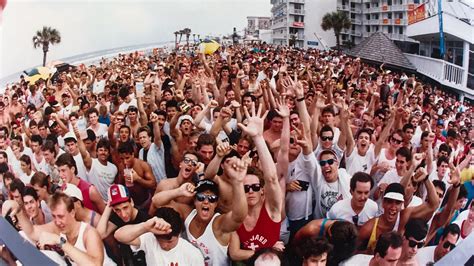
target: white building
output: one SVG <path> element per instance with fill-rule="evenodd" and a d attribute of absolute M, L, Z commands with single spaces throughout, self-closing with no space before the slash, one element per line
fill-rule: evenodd
<path fill-rule="evenodd" d="M 321 29 L 321 20 L 325 13 L 336 11 L 336 1 L 332 0 L 313 0 L 309 1 L 301 0 L 270 0 L 273 6 L 271 10 L 272 14 L 272 34 L 273 44 L 280 45 L 289 45 L 291 39 L 295 40 L 295 47 L 325 49 L 332 46 L 336 43 L 334 34 L 331 30 L 326 32 Z"/>
<path fill-rule="evenodd" d="M 407 27 L 407 36 L 419 41 L 419 50 L 416 54 L 405 54 L 412 64 L 416 67 L 418 72 L 435 80 L 444 86 L 456 89 L 460 93 L 461 97 L 467 97 L 474 100 L 474 5 L 462 0 L 442 0 L 442 20 L 444 39 L 444 56 L 441 58 L 440 39 L 440 18 L 438 14 L 438 0 L 428 0 L 425 4 L 421 4 L 418 9 L 421 10 L 416 21 Z"/>
<path fill-rule="evenodd" d="M 259 31 L 262 30 L 270 30 L 270 25 L 271 27 L 270 21 L 270 17 L 266 17 L 248 16 L 247 18 L 247 22 L 246 35 L 257 37 L 259 36 Z"/>

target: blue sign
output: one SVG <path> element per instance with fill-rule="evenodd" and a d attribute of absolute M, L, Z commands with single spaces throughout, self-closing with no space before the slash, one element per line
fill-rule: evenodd
<path fill-rule="evenodd" d="M 317 46 L 320 44 L 316 41 L 307 41 L 307 44 L 313 46 Z"/>

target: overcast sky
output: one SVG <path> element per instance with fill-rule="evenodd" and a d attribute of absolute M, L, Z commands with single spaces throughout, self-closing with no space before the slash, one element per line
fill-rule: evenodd
<path fill-rule="evenodd" d="M 269 0 L 148 0 L 144 1 L 124 0 L 92 0 L 86 1 L 56 0 L 8 0 L 0 25 L 0 78 L 4 77 L 42 63 L 42 49 L 33 49 L 32 38 L 36 31 L 41 29 L 44 25 L 56 28 L 61 34 L 62 39 L 61 44 L 50 47 L 47 62 L 88 52 L 137 44 L 174 40 L 173 32 L 187 26 L 194 32 L 202 35 L 213 34 L 217 35 L 231 33 L 233 28 L 242 29 L 246 26 L 246 16 L 270 16 L 271 5 Z"/>

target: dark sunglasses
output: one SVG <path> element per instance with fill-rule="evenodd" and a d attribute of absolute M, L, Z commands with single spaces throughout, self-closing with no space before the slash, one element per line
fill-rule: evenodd
<path fill-rule="evenodd" d="M 218 196 L 216 195 L 207 195 L 202 193 L 198 193 L 197 195 L 196 193 L 196 199 L 200 202 L 202 202 L 206 200 L 207 199 L 210 203 L 214 203 L 218 201 Z"/>
<path fill-rule="evenodd" d="M 245 193 L 249 193 L 251 189 L 254 192 L 259 192 L 261 189 L 261 185 L 257 183 L 257 184 L 248 185 L 244 185 L 244 189 Z"/>
<path fill-rule="evenodd" d="M 290 139 L 290 144 L 294 144 L 295 142 L 295 140 L 292 136 Z"/>
<path fill-rule="evenodd" d="M 385 120 L 385 117 L 381 115 L 376 116 L 381 120 Z"/>
<path fill-rule="evenodd" d="M 424 241 L 419 242 L 412 240 L 408 239 L 408 244 L 410 248 L 414 248 L 415 246 L 419 249 L 423 247 L 425 243 L 424 242 Z"/>
<path fill-rule="evenodd" d="M 333 140 L 333 136 L 329 137 L 329 136 L 324 137 L 326 136 L 321 136 L 321 140 L 324 141 L 332 141 Z"/>
<path fill-rule="evenodd" d="M 402 140 L 397 140 L 399 139 L 392 138 L 392 141 L 396 144 L 401 144 L 402 142 Z"/>
<path fill-rule="evenodd" d="M 191 164 L 194 168 L 197 164 L 197 162 L 193 160 L 188 158 L 184 158 L 183 161 L 185 164 Z"/>
<path fill-rule="evenodd" d="M 320 160 L 319 162 L 320 166 L 324 167 L 326 164 L 333 165 L 335 161 L 335 159 L 329 159 L 327 160 Z"/>
<path fill-rule="evenodd" d="M 456 246 L 456 245 L 451 243 L 447 241 L 443 244 L 443 248 L 453 250 Z"/>

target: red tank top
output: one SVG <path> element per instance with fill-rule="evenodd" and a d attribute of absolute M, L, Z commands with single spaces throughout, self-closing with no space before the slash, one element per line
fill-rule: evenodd
<path fill-rule="evenodd" d="M 281 222 L 276 222 L 272 221 L 265 207 L 265 203 L 264 203 L 257 221 L 256 225 L 252 231 L 247 231 L 243 223 L 238 229 L 237 233 L 240 239 L 241 245 L 243 249 L 252 250 L 256 251 L 265 248 L 271 248 L 279 239 Z"/>
<path fill-rule="evenodd" d="M 80 179 L 78 186 L 82 193 L 83 199 L 84 208 L 85 207 L 96 212 L 100 212 L 99 211 L 96 207 L 95 204 L 93 204 L 90 198 L 90 190 L 91 184 L 84 180 Z"/>

